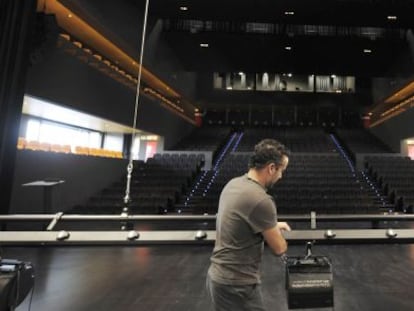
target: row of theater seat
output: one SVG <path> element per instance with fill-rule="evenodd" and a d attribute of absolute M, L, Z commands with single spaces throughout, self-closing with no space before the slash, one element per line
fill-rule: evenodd
<path fill-rule="evenodd" d="M 18 138 L 17 149 L 21 150 L 25 149 L 37 151 L 49 151 L 61 153 L 71 153 L 71 147 L 70 145 L 66 145 L 52 144 L 35 141 L 27 141 L 24 137 L 20 137 Z"/>
<path fill-rule="evenodd" d="M 230 155 L 224 156 L 224 160 L 216 171 L 210 172 L 205 176 L 212 176 L 203 193 L 195 198 L 191 198 L 184 206 L 180 204 L 180 208 L 186 208 L 196 213 L 215 213 L 217 209 L 218 198 L 223 187 L 231 178 L 246 173 L 249 155 L 257 142 L 264 138 L 274 138 L 285 144 L 293 152 L 289 162 L 289 166 L 282 179 L 270 192 L 278 201 L 279 212 L 287 213 L 306 212 L 313 210 L 329 213 L 376 213 L 386 206 L 377 195 L 361 174 L 351 170 L 348 164 L 339 153 L 330 134 L 321 129 L 314 128 L 310 129 L 284 127 L 280 128 L 248 128 L 244 129 L 235 152 Z"/>
<path fill-rule="evenodd" d="M 165 156 L 157 156 L 157 159 L 153 158 L 149 158 L 147 162 L 141 161 L 134 161 L 133 165 L 134 169 L 131 178 L 129 190 L 129 201 L 127 205 L 123 202 L 126 194 L 126 180 L 124 179 L 114 182 L 111 186 L 104 189 L 89 199 L 86 203 L 71 210 L 70 213 L 112 213 L 120 213 L 123 207 L 128 207 L 131 213 L 145 214 L 162 213 L 170 211 L 172 207 L 188 189 L 201 169 L 203 158 L 202 155 L 175 157 L 167 161 L 161 160 Z M 181 165 L 183 157 L 188 160 L 185 165 Z"/>
<path fill-rule="evenodd" d="M 276 200 L 279 213 L 287 214 L 296 213 L 306 213 L 313 211 L 328 213 L 378 213 L 380 207 L 375 201 L 371 189 L 363 182 L 361 177 L 350 171 L 345 160 L 337 154 L 308 155 L 304 154 L 297 156 L 293 153 L 289 162 L 298 164 L 289 166 L 282 180 L 273 187 L 269 192 Z M 205 202 L 199 202 L 191 208 L 194 212 L 201 209 L 198 213 L 204 212 L 213 213 L 217 210 L 218 198 L 223 187 L 230 179 L 245 173 L 250 155 L 245 153 L 240 154 L 236 152 L 227 156 L 208 190 L 204 195 Z M 304 171 L 308 164 L 312 164 L 312 173 Z"/>
<path fill-rule="evenodd" d="M 203 151 L 216 151 L 224 143 L 231 132 L 231 128 L 226 126 L 221 127 L 219 126 L 210 126 L 212 127 L 200 128 L 196 129 L 171 149 L 172 150 L 180 150 Z"/>
<path fill-rule="evenodd" d="M 265 128 L 250 128 L 245 130 L 243 136 L 237 149 L 240 152 L 248 151 L 249 152 L 253 150 L 255 144 L 263 138 L 272 138 L 278 140 L 288 147 L 292 152 L 318 152 L 327 153 L 335 151 L 335 147 L 328 134 L 321 129 L 286 128 L 275 129 Z"/>
<path fill-rule="evenodd" d="M 72 147 L 69 145 L 52 144 L 43 142 L 33 141 L 27 141 L 24 137 L 19 137 L 18 140 L 17 148 L 21 150 L 24 149 L 36 151 L 52 152 L 61 153 L 65 153 L 67 154 L 72 153 Z M 103 157 L 118 158 L 123 158 L 122 152 L 103 149 L 84 147 L 80 146 L 76 146 L 73 153 L 80 155 L 97 156 Z"/>
<path fill-rule="evenodd" d="M 307 213 L 314 211 L 321 213 L 376 213 L 380 211 L 381 205 L 371 188 L 360 174 L 350 170 L 347 162 L 337 153 L 334 145 L 328 134 L 319 129 L 305 129 L 276 129 L 283 134 L 277 134 L 275 129 L 247 129 L 241 139 L 237 151 L 244 150 L 251 152 L 255 143 L 264 138 L 276 138 L 293 146 L 293 152 L 290 158 L 290 164 L 282 179 L 269 193 L 275 197 L 279 213 Z M 213 214 L 217 212 L 219 194 L 227 181 L 246 172 L 250 154 L 246 152 L 236 152 L 223 156 L 221 164 L 209 172 L 201 172 L 201 167 L 204 160 L 202 155 L 172 153 L 168 154 L 157 154 L 146 162 L 140 161 L 135 162 L 131 185 L 131 212 L 144 213 L 155 213 L 173 210 L 174 205 L 180 210 L 200 214 Z M 123 199 L 125 195 L 125 180 L 117 182 L 94 197 L 85 206 L 104 212 L 112 211 L 117 212 L 124 206 Z M 214 150 L 219 150 L 228 140 L 230 132 L 229 128 L 222 128 L 218 135 L 215 128 L 206 128 L 194 133 L 182 142 L 180 146 L 202 150 L 211 143 Z M 191 196 L 191 191 L 199 180 L 200 174 L 212 177 L 202 195 L 194 199 L 192 203 L 184 206 L 182 199 Z M 297 151 L 310 152 L 298 154 Z M 302 146 L 306 146 L 306 150 L 301 150 Z"/>
<path fill-rule="evenodd" d="M 390 200 L 396 205 L 399 210 L 412 213 L 414 209 L 414 161 L 407 157 L 402 157 L 398 155 L 394 156 L 385 156 L 365 157 L 365 167 L 367 172 L 383 191 L 388 195 Z"/>
<path fill-rule="evenodd" d="M 340 139 L 348 149 L 354 155 L 358 153 L 387 153 L 391 152 L 390 148 L 388 147 L 372 134 L 367 131 L 363 129 L 337 129 L 336 133 Z"/>
<path fill-rule="evenodd" d="M 174 169 L 191 170 L 199 170 L 205 163 L 205 158 L 204 154 L 171 154 L 167 153 L 161 154 L 157 153 L 151 158 L 147 159 L 147 164 L 156 166 L 157 165 Z"/>

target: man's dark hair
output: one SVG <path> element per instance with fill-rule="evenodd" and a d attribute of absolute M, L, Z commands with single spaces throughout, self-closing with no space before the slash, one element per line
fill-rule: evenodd
<path fill-rule="evenodd" d="M 283 144 L 276 140 L 272 139 L 264 139 L 255 145 L 254 152 L 249 161 L 248 168 L 255 168 L 259 169 L 265 166 L 270 163 L 274 163 L 281 166 L 282 162 L 283 156 L 289 157 L 290 152 Z"/>

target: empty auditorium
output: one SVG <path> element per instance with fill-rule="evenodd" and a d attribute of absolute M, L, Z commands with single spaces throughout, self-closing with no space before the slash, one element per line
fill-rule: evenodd
<path fill-rule="evenodd" d="M 0 0 L 0 311 L 282 311 L 293 310 L 328 311 L 414 311 L 414 0 L 197 0 Z"/>

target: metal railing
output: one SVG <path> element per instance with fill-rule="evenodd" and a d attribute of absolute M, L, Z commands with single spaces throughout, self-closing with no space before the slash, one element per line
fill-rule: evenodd
<path fill-rule="evenodd" d="M 170 244 L 179 243 L 184 244 L 213 243 L 215 239 L 215 230 L 194 230 L 144 230 L 88 231 L 66 230 L 53 230 L 59 222 L 88 221 L 110 221 L 123 223 L 128 222 L 157 221 L 181 222 L 196 221 L 210 222 L 216 219 L 216 215 L 80 215 L 66 215 L 61 212 L 56 214 L 32 214 L 0 215 L 0 223 L 19 222 L 48 222 L 46 230 L 30 231 L 0 231 L 0 245 L 4 246 L 23 245 L 128 245 L 159 244 Z M 414 243 L 414 229 L 395 229 L 391 228 L 379 229 L 317 229 L 317 222 L 332 221 L 366 221 L 377 222 L 414 221 L 414 215 L 398 214 L 380 214 L 372 215 L 368 214 L 354 215 L 317 215 L 313 212 L 305 215 L 280 215 L 279 219 L 285 221 L 310 221 L 311 230 L 295 230 L 284 233 L 285 238 L 292 243 L 308 241 L 316 241 L 322 244 L 360 243 Z"/>

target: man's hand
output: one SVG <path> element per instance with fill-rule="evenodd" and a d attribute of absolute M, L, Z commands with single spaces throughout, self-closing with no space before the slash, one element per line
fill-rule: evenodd
<path fill-rule="evenodd" d="M 281 255 L 287 251 L 287 244 L 285 239 L 283 236 L 282 232 L 285 231 L 291 231 L 291 229 L 289 225 L 285 222 L 277 222 L 275 226 L 269 229 L 262 232 L 263 236 L 267 243 L 273 251 L 273 253 L 277 255 Z"/>
<path fill-rule="evenodd" d="M 276 227 L 281 231 L 291 231 L 291 229 L 289 225 L 285 222 L 277 222 Z"/>

